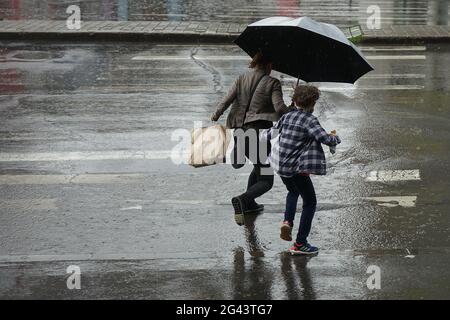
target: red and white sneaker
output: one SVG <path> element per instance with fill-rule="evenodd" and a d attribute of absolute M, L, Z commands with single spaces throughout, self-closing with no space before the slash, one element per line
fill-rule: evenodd
<path fill-rule="evenodd" d="M 288 241 L 292 241 L 292 225 L 287 221 L 283 221 L 283 222 L 281 226 L 280 238 L 283 240 Z"/>
<path fill-rule="evenodd" d="M 289 252 L 293 255 L 310 255 L 317 254 L 319 251 L 320 250 L 316 247 L 310 245 L 309 243 L 301 244 L 294 243 L 294 244 L 289 250 Z"/>

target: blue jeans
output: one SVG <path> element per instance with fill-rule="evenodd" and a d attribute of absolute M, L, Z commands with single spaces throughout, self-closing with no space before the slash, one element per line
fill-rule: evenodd
<path fill-rule="evenodd" d="M 286 198 L 286 203 L 285 220 L 289 222 L 292 226 L 295 217 L 298 199 L 300 195 L 303 201 L 303 205 L 298 234 L 297 233 L 296 243 L 306 243 L 311 229 L 312 222 L 316 209 L 317 200 L 313 184 L 309 176 L 296 175 L 290 178 L 286 178 L 282 177 L 282 180 L 288 190 L 288 194 Z"/>

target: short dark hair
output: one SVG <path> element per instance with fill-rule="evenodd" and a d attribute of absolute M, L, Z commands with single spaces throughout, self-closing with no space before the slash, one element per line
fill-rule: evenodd
<path fill-rule="evenodd" d="M 314 86 L 308 85 L 300 85 L 296 87 L 294 91 L 293 100 L 297 106 L 305 110 L 306 111 L 310 111 L 310 112 L 314 110 L 314 106 L 316 102 L 319 98 L 320 96 L 320 92 L 318 88 Z"/>
<path fill-rule="evenodd" d="M 254 68 L 259 67 L 265 68 L 270 64 L 273 62 L 265 55 L 261 52 L 259 52 L 254 55 L 252 60 L 249 66 L 250 68 Z"/>

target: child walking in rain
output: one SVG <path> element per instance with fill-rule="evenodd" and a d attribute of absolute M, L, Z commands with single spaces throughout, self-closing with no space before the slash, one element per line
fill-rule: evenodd
<path fill-rule="evenodd" d="M 328 133 L 322 128 L 318 120 L 313 114 L 315 105 L 320 95 L 318 88 L 313 86 L 301 85 L 294 90 L 293 102 L 297 106 L 296 110 L 283 115 L 273 128 L 264 131 L 265 139 L 271 140 L 277 138 L 273 145 L 269 159 L 270 164 L 280 177 L 288 190 L 284 220 L 281 226 L 281 239 L 292 242 L 292 233 L 298 198 L 302 196 L 303 204 L 299 227 L 295 243 L 289 250 L 293 254 L 314 254 L 318 252 L 318 248 L 311 245 L 307 241 L 310 231 L 317 204 L 315 190 L 309 175 L 326 175 L 326 162 L 322 144 L 333 147 L 341 142 L 335 131 Z"/>

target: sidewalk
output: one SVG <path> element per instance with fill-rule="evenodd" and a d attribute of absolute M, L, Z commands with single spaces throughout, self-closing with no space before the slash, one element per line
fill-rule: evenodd
<path fill-rule="evenodd" d="M 233 40 L 246 28 L 246 24 L 230 23 L 196 22 L 190 21 L 183 22 L 177 21 L 91 21 L 83 22 L 80 30 L 69 30 L 66 26 L 66 22 L 61 20 L 57 21 L 39 20 L 6 20 L 0 22 L 0 39 L 14 40 L 35 39 L 68 40 L 110 40 L 123 41 L 128 40 L 202 42 L 228 42 Z M 450 26 L 397 25 L 395 26 L 387 26 L 379 30 L 364 30 L 364 35 L 363 43 L 380 42 L 445 42 L 450 40 Z"/>

